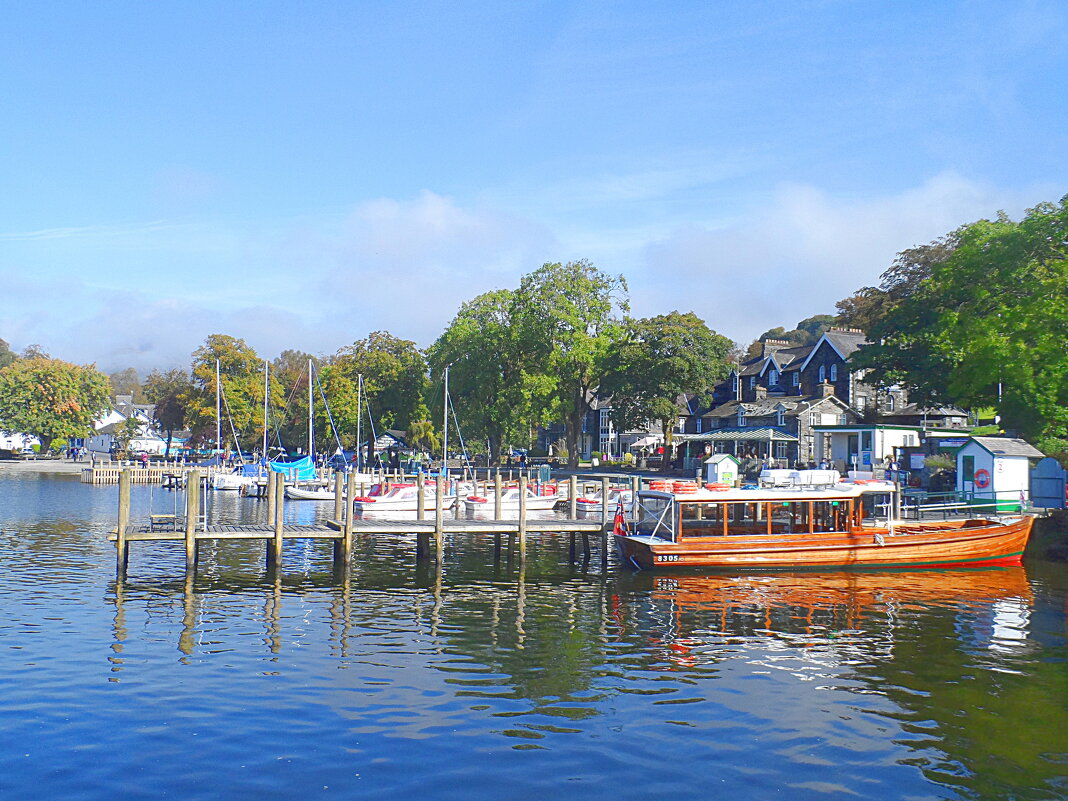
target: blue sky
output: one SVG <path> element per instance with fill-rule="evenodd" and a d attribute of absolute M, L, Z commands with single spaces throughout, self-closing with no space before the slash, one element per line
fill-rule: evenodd
<path fill-rule="evenodd" d="M 289 347 L 325 354 L 381 328 L 427 346 L 464 301 L 491 289 L 511 286 L 542 262 L 585 258 L 628 279 L 636 315 L 694 310 L 718 331 L 744 343 L 767 328 L 834 311 L 834 302 L 878 278 L 897 252 L 1002 209 L 1012 215 L 1068 192 L 1068 135 L 1064 120 L 1068 68 L 1068 6 L 1061 2 L 827 2 L 678 3 L 52 3 L 8 5 L 0 23 L 0 280 L 4 289 L 0 333 L 16 350 L 37 342 L 53 355 L 110 369 L 182 366 L 208 333 L 233 333 L 270 358 Z"/>

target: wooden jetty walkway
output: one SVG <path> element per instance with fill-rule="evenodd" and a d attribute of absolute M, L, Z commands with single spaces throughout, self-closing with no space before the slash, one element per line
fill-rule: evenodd
<path fill-rule="evenodd" d="M 130 489 L 133 482 L 132 468 L 126 468 L 119 474 L 119 498 L 117 526 L 107 539 L 116 543 L 118 576 L 123 576 L 128 568 L 130 543 L 185 542 L 186 572 L 195 572 L 198 544 L 205 541 L 261 540 L 267 544 L 267 569 L 281 568 L 284 541 L 303 539 L 332 541 L 335 566 L 346 570 L 350 562 L 354 535 L 382 533 L 415 534 L 417 558 L 442 560 L 446 535 L 506 534 L 517 538 L 520 563 L 525 561 L 528 534 L 541 533 L 566 533 L 570 535 L 573 555 L 575 534 L 582 534 L 585 553 L 589 555 L 589 534 L 601 534 L 603 554 L 606 558 L 610 509 L 606 503 L 597 519 L 578 519 L 575 513 L 576 479 L 571 478 L 570 515 L 568 519 L 528 520 L 526 505 L 527 477 L 519 478 L 520 509 L 517 519 L 501 519 L 498 501 L 494 520 L 448 519 L 440 507 L 428 512 L 420 505 L 416 520 L 356 519 L 352 503 L 358 492 L 355 473 L 334 475 L 334 516 L 324 524 L 309 525 L 287 524 L 283 522 L 285 480 L 281 473 L 272 473 L 267 480 L 267 520 L 264 524 L 238 525 L 208 524 L 201 513 L 203 476 L 199 470 L 191 470 L 187 475 L 184 514 L 152 515 L 147 522 L 132 524 L 130 518 Z M 443 478 L 436 478 L 437 498 L 444 493 Z M 609 478 L 602 480 L 603 497 L 608 498 Z"/>

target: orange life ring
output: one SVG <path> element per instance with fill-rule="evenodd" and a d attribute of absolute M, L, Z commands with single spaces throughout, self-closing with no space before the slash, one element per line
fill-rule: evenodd
<path fill-rule="evenodd" d="M 991 478 L 989 472 L 985 469 L 975 470 L 974 479 L 975 486 L 981 489 L 984 489 L 990 485 Z"/>

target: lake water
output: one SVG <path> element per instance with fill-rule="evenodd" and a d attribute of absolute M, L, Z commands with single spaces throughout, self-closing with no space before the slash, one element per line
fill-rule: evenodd
<path fill-rule="evenodd" d="M 532 539 L 525 571 L 505 557 L 495 561 L 492 538 L 449 541 L 443 568 L 415 564 L 413 540 L 401 536 L 358 540 L 348 581 L 333 575 L 329 544 L 287 545 L 281 577 L 266 573 L 263 544 L 203 545 L 196 580 L 185 580 L 183 546 L 133 544 L 126 581 L 115 583 L 115 553 L 104 534 L 114 523 L 118 489 L 83 485 L 71 476 L 0 474 L 0 797 L 7 799 L 295 799 L 321 798 L 518 799 L 1059 799 L 1068 798 L 1068 566 L 1031 557 L 1022 569 L 939 572 L 716 576 L 633 573 L 614 562 L 569 565 L 566 536 Z M 263 502 L 220 493 L 211 514 L 219 520 L 256 520 Z M 134 487 L 134 516 L 172 511 L 175 495 L 159 488 Z M 315 502 L 292 503 L 287 512 L 304 523 L 317 515 Z"/>

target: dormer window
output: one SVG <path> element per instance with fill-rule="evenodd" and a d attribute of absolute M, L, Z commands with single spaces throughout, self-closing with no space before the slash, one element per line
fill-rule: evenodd
<path fill-rule="evenodd" d="M 739 407 L 737 414 L 737 427 L 746 427 L 746 422 L 745 411 L 743 407 Z"/>
<path fill-rule="evenodd" d="M 818 382 L 822 383 L 826 381 L 826 368 L 824 365 L 820 365 L 818 371 Z"/>
<path fill-rule="evenodd" d="M 830 381 L 833 382 L 837 381 L 837 364 L 832 364 L 830 367 Z"/>
<path fill-rule="evenodd" d="M 792 384 L 795 388 L 800 385 L 800 372 L 798 371 L 792 374 Z"/>
<path fill-rule="evenodd" d="M 785 410 L 782 408 L 778 408 L 776 411 L 776 425 L 780 427 L 785 427 Z"/>
<path fill-rule="evenodd" d="M 757 376 L 751 376 L 749 380 L 749 390 L 755 390 L 757 381 Z"/>
<path fill-rule="evenodd" d="M 779 375 L 776 369 L 772 369 L 769 371 L 768 378 L 769 386 L 776 386 L 779 382 Z"/>
<path fill-rule="evenodd" d="M 733 393 L 736 399 L 739 397 L 741 389 L 741 384 L 740 377 L 736 372 L 733 376 Z"/>

